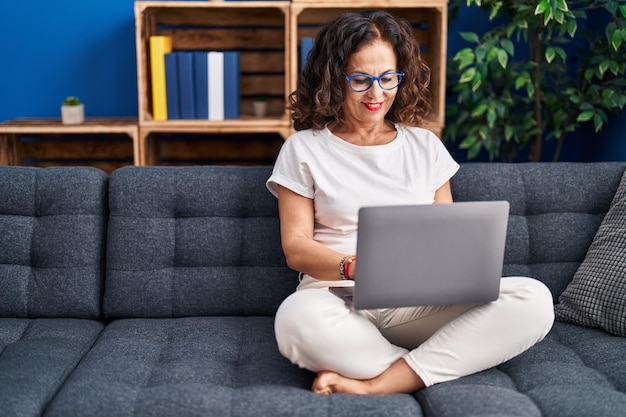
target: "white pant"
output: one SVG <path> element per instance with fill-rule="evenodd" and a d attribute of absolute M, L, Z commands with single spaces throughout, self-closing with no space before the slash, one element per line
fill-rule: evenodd
<path fill-rule="evenodd" d="M 280 352 L 295 364 L 314 372 L 329 370 L 350 378 L 367 379 L 377 376 L 402 357 L 427 386 L 454 379 L 490 368 L 516 356 L 544 338 L 552 326 L 554 318 L 552 296 L 547 287 L 538 280 L 521 277 L 502 278 L 499 299 L 485 304 L 366 310 L 357 311 L 350 308 L 340 299 L 324 288 L 298 290 L 287 298 L 278 309 L 275 321 L 275 332 Z"/>

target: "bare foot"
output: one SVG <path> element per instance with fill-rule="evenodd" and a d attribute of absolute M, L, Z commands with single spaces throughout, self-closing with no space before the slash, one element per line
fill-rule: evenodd
<path fill-rule="evenodd" d="M 312 386 L 312 392 L 322 394 L 343 393 L 360 394 L 377 394 L 400 393 L 408 393 L 416 391 L 424 387 L 425 385 L 421 378 L 413 371 L 403 359 L 400 359 L 375 378 L 362 380 L 349 378 L 332 371 L 323 371 L 319 372 Z"/>
<path fill-rule="evenodd" d="M 328 371 L 323 371 L 318 373 L 317 377 L 313 383 L 312 390 L 314 393 L 323 394 L 341 393 L 362 394 L 366 394 L 370 393 L 368 380 L 360 380 L 348 378 L 334 372 Z"/>

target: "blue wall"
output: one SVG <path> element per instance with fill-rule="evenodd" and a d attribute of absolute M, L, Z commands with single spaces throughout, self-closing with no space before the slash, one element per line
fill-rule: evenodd
<path fill-rule="evenodd" d="M 609 124 L 597 135 L 591 127 L 584 129 L 580 134 L 584 136 L 581 140 L 582 144 L 582 148 L 581 152 L 584 156 L 582 161 L 599 161 L 603 160 L 610 161 L 626 161 L 626 109 L 619 115 L 611 116 Z"/>
<path fill-rule="evenodd" d="M 60 104 L 67 95 L 78 95 L 84 103 L 86 116 L 137 116 L 137 86 L 133 0 L 39 0 L 34 1 L 4 1 L 0 14 L 0 29 L 3 39 L 0 43 L 0 121 L 17 117 L 60 117 Z"/>
<path fill-rule="evenodd" d="M 137 86 L 133 0 L 39 0 L 35 1 L 5 1 L 0 14 L 0 32 L 3 40 L 0 45 L 0 121 L 18 117 L 59 117 L 61 101 L 68 95 L 77 95 L 85 102 L 86 116 L 137 116 Z M 598 136 L 591 130 L 582 132 L 568 144 L 564 153 L 564 160 L 626 160 L 626 111 Z M 465 43 L 458 35 L 459 30 L 480 32 L 489 22 L 486 17 L 474 8 L 464 10 L 449 26 L 448 57 L 453 56 Z"/>

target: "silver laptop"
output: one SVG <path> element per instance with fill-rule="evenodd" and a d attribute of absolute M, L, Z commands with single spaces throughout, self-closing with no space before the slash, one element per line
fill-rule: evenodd
<path fill-rule="evenodd" d="M 493 301 L 498 298 L 502 270 L 509 210 L 509 203 L 505 201 L 483 201 L 479 202 L 460 202 L 449 204 L 366 207 L 360 209 L 358 224 L 356 278 L 354 288 L 332 288 L 331 290 L 358 309 L 473 303 Z"/>

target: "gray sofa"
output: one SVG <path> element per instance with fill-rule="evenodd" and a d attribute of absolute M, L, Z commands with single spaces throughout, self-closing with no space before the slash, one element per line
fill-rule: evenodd
<path fill-rule="evenodd" d="M 278 352 L 273 333 L 273 316 L 280 302 L 296 288 L 297 274 L 286 266 L 280 246 L 276 201 L 263 186 L 271 167 L 125 167 L 109 176 L 93 168 L 52 168 L 0 167 L 0 416 L 70 417 L 75 416 L 463 416 L 626 416 L 626 339 L 598 329 L 557 322 L 546 339 L 520 356 L 496 368 L 414 393 L 381 396 L 315 395 L 308 390 L 315 375 L 289 363 Z M 455 200 L 507 199 L 512 205 L 503 273 L 534 276 L 548 284 L 557 300 L 580 265 L 620 182 L 626 163 L 475 164 L 464 164 L 452 183 Z"/>

